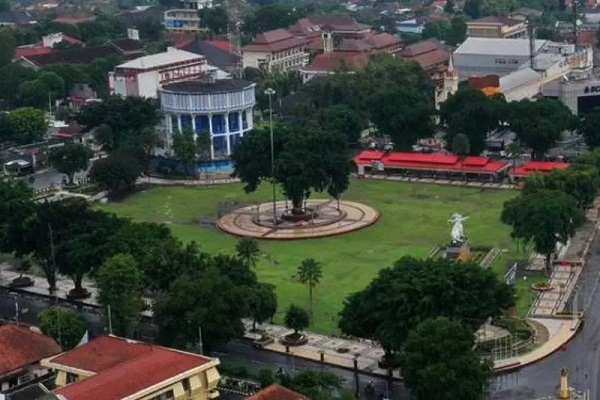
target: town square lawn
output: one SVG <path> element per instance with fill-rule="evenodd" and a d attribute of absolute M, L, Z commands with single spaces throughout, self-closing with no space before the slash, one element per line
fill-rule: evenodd
<path fill-rule="evenodd" d="M 361 290 L 374 278 L 379 270 L 389 266 L 405 254 L 425 258 L 435 245 L 443 245 L 449 241 L 451 227 L 447 220 L 454 211 L 468 216 L 464 229 L 472 246 L 498 246 L 508 249 L 507 255 L 513 255 L 515 247 L 509 236 L 509 229 L 498 220 L 503 203 L 518 193 L 511 190 L 478 189 L 405 182 L 353 179 L 343 198 L 368 204 L 381 212 L 380 220 L 372 226 L 356 232 L 328 238 L 291 241 L 260 241 L 260 247 L 264 255 L 256 268 L 259 280 L 273 284 L 277 287 L 279 308 L 274 322 L 281 323 L 286 308 L 292 303 L 308 308 L 308 288 L 294 280 L 296 269 L 303 259 L 311 257 L 322 263 L 324 276 L 314 291 L 314 318 L 310 330 L 330 334 L 338 332 L 337 323 L 343 300 L 351 293 Z M 271 187 L 264 183 L 256 193 L 245 194 L 241 184 L 226 184 L 209 187 L 166 187 L 143 190 L 120 201 L 106 204 L 101 208 L 135 220 L 169 224 L 176 236 L 185 241 L 196 241 L 204 251 L 212 253 L 234 253 L 237 238 L 220 231 L 211 224 L 218 212 L 219 204 L 237 202 L 240 206 L 270 200 Z M 311 198 L 325 197 L 314 193 Z"/>

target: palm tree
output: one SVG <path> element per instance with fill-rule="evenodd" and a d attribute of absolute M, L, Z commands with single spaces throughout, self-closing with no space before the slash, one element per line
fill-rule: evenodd
<path fill-rule="evenodd" d="M 238 257 L 239 257 L 251 267 L 256 267 L 258 260 L 260 256 L 260 250 L 258 244 L 256 240 L 252 238 L 245 237 L 240 239 L 236 245 L 236 249 Z"/>
<path fill-rule="evenodd" d="M 313 303 L 312 299 L 313 289 L 320 281 L 322 277 L 322 269 L 321 264 L 312 258 L 304 259 L 298 268 L 297 274 L 298 282 L 309 285 L 309 301 L 311 320 L 313 315 Z"/>

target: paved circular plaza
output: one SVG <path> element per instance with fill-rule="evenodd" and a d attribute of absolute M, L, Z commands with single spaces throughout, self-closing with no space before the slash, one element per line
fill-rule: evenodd
<path fill-rule="evenodd" d="M 276 202 L 277 219 L 273 219 L 273 203 L 265 203 L 241 207 L 221 216 L 217 221 L 217 226 L 225 232 L 239 236 L 252 237 L 260 239 L 285 240 L 314 238 L 332 236 L 354 231 L 370 226 L 378 220 L 379 212 L 371 207 L 360 203 L 345 201 L 339 201 L 339 210 L 337 200 L 316 199 L 307 201 L 305 207 L 311 211 L 311 218 L 300 221 L 292 221 L 285 217 L 289 214 L 289 202 Z"/>

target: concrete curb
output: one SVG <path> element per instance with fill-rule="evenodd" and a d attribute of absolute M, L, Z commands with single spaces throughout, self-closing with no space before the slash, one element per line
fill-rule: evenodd
<path fill-rule="evenodd" d="M 549 357 L 560 350 L 561 350 L 567 345 L 576 337 L 580 330 L 583 324 L 583 320 L 581 318 L 578 322 L 576 327 L 572 330 L 572 334 L 562 343 L 554 349 L 544 354 L 539 357 L 524 363 L 518 362 L 494 369 L 493 374 L 501 374 L 513 372 L 523 368 L 524 367 L 537 363 Z"/>

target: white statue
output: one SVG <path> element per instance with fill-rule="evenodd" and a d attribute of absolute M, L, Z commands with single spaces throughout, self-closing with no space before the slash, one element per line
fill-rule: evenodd
<path fill-rule="evenodd" d="M 463 222 L 469 218 L 462 215 L 458 213 L 453 213 L 451 217 L 448 221 L 452 224 L 451 234 L 452 242 L 463 242 L 465 239 L 463 224 Z"/>

